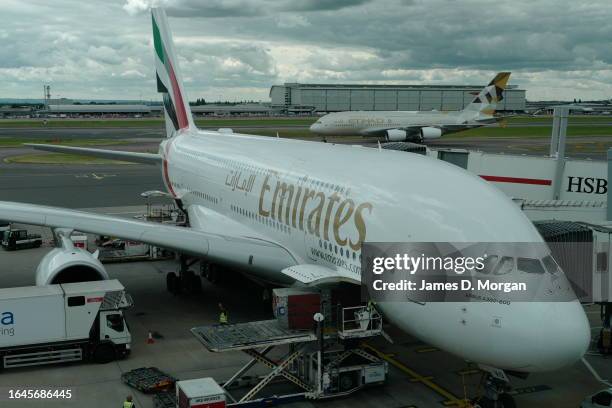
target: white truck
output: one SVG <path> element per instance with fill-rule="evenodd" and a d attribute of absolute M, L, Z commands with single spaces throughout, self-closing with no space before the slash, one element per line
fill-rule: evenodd
<path fill-rule="evenodd" d="M 126 356 L 130 353 L 131 335 L 125 320 L 123 310 L 132 306 L 132 300 L 118 280 L 97 281 L 41 286 L 35 286 L 0 289 L 0 356 L 3 368 L 28 366 L 85 360 L 92 360 L 98 363 L 106 363 Z"/>

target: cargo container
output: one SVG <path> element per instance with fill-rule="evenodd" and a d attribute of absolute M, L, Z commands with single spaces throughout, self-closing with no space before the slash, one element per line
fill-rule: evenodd
<path fill-rule="evenodd" d="M 177 408 L 226 408 L 226 399 L 224 390 L 220 387 L 214 379 L 210 378 L 202 378 L 189 380 L 179 381 L 176 384 Z"/>
<path fill-rule="evenodd" d="M 315 313 L 320 312 L 321 308 L 321 297 L 319 292 L 300 288 L 278 288 L 273 290 L 273 307 L 274 315 L 281 326 L 293 330 L 312 330 L 315 324 L 313 317 Z"/>

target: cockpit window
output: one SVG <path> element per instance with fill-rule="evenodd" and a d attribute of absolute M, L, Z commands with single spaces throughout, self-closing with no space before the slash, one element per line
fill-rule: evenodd
<path fill-rule="evenodd" d="M 558 272 L 559 268 L 553 257 L 549 255 L 542 259 L 544 266 L 548 272 L 552 274 L 556 274 Z"/>
<path fill-rule="evenodd" d="M 497 266 L 493 272 L 494 275 L 503 275 L 508 273 L 512 271 L 514 267 L 514 259 L 511 257 L 503 256 Z"/>
<path fill-rule="evenodd" d="M 483 274 L 490 274 L 493 270 L 494 268 L 497 264 L 499 257 L 496 255 L 491 255 L 486 257 L 483 261 L 483 263 L 484 267 L 478 271 Z"/>
<path fill-rule="evenodd" d="M 528 258 L 517 258 L 517 269 L 522 272 L 536 274 L 544 274 L 545 272 L 542 265 L 538 259 Z"/>

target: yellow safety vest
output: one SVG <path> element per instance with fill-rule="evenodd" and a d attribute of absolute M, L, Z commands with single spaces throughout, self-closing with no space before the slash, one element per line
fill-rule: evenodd
<path fill-rule="evenodd" d="M 219 316 L 219 323 L 223 324 L 227 324 L 228 323 L 228 319 L 227 312 L 221 312 Z"/>
<path fill-rule="evenodd" d="M 123 408 L 133 408 L 134 404 L 134 403 L 129 401 L 125 401 L 123 404 Z"/>

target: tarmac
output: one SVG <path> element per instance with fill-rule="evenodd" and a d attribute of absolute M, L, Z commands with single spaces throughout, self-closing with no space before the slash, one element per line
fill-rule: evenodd
<path fill-rule="evenodd" d="M 0 148 L 0 200 L 15 201 L 71 208 L 80 208 L 106 206 L 120 206 L 144 204 L 146 200 L 139 195 L 143 192 L 157 190 L 165 191 L 160 169 L 156 166 L 136 164 L 105 164 L 97 165 L 69 164 L 55 165 L 5 163 L 4 158 L 12 156 L 36 153 L 32 148 Z M 121 145 L 117 148 L 128 150 L 156 150 L 157 142 L 142 143 L 131 145 Z"/>
<path fill-rule="evenodd" d="M 261 289 L 238 273 L 232 273 L 228 284 L 214 285 L 204 280 L 203 291 L 200 295 L 173 295 L 165 290 L 165 273 L 176 269 L 175 261 L 156 261 L 106 264 L 110 276 L 120 280 L 134 299 L 134 307 L 125 314 L 133 337 L 131 355 L 126 359 L 102 365 L 87 363 L 8 369 L 0 373 L 0 405 L 8 407 L 73 407 L 104 408 L 120 405 L 126 395 L 133 395 L 137 408 L 154 408 L 152 397 L 130 388 L 120 381 L 121 374 L 136 368 L 154 366 L 179 379 L 212 377 L 221 383 L 249 361 L 249 357 L 240 352 L 210 353 L 188 331 L 195 326 L 214 324 L 217 319 L 217 304 L 222 301 L 229 312 L 231 323 L 270 319 L 272 314 L 261 305 Z M 331 408 L 356 408 L 376 406 L 396 408 L 457 406 L 457 401 L 478 395 L 481 376 L 475 367 L 443 351 L 430 346 L 388 325 L 384 328 L 394 341 L 393 345 L 380 337 L 367 342 L 385 357 L 390 365 L 389 378 L 385 385 L 362 390 L 352 396 L 324 402 L 302 401 L 285 405 L 292 408 L 322 407 Z M 557 407 L 577 407 L 583 398 L 605 387 L 595 379 L 581 362 L 561 371 L 533 374 L 525 380 L 512 379 L 517 405 L 522 408 Z M 32 232 L 43 232 L 46 247 L 9 252 L 0 249 L 0 287 L 13 287 L 34 284 L 34 272 L 40 260 L 50 249 L 50 230 L 30 227 Z M 71 389 L 71 400 L 17 400 L 8 398 L 9 389 Z M 606 358 L 591 352 L 585 358 L 605 380 L 612 378 L 612 367 Z M 131 217 L 144 211 L 144 206 L 94 208 L 85 210 Z M 585 306 L 595 332 L 600 325 L 599 309 L 594 306 Z M 148 332 L 154 333 L 155 342 L 147 345 Z M 260 366 L 253 373 L 260 375 L 269 372 Z M 271 354 L 271 359 L 278 358 L 279 354 Z"/>
<path fill-rule="evenodd" d="M 133 337 L 133 352 L 127 359 L 103 365 L 76 364 L 5 370 L 0 375 L 0 406 L 47 407 L 86 406 L 90 408 L 104 408 L 121 404 L 126 395 L 133 394 L 138 408 L 153 408 L 152 398 L 128 387 L 120 382 L 121 374 L 134 368 L 155 366 L 181 379 L 211 376 L 220 381 L 226 379 L 250 359 L 241 353 L 208 353 L 189 332 L 190 327 L 214 323 L 217 318 L 217 302 L 222 301 L 229 311 L 233 323 L 271 318 L 271 314 L 260 307 L 261 289 L 240 275 L 232 274 L 233 287 L 213 285 L 205 281 L 202 295 L 176 296 L 165 291 L 165 273 L 177 269 L 173 261 L 107 264 L 110 275 L 121 280 L 135 300 L 135 306 L 126 313 Z M 8 164 L 3 161 L 7 156 L 34 153 L 30 148 L 0 148 L 0 199 L 76 208 L 130 217 L 144 211 L 143 191 L 164 189 L 157 166 L 135 165 L 75 165 Z M 395 408 L 448 406 L 466 396 L 472 397 L 478 393 L 480 378 L 478 370 L 459 359 L 387 326 L 395 344 L 390 344 L 380 337 L 370 343 L 390 361 L 390 376 L 386 385 L 361 391 L 354 396 L 326 402 L 299 402 L 288 405 L 292 407 L 359 407 L 382 406 Z M 584 397 L 605 387 L 580 363 L 558 372 L 533 374 L 525 380 L 513 379 L 518 406 L 527 408 L 547 406 L 576 407 Z M 15 130 L 23 131 L 22 137 L 50 140 L 59 137 L 82 138 L 127 139 L 130 143 L 110 148 L 133 150 L 155 150 L 161 134 L 153 129 L 46 129 L 39 131 L 17 129 L 0 129 L 0 136 L 15 136 Z M 0 251 L 0 287 L 32 285 L 37 264 L 50 248 L 46 247 L 10 252 Z M 482 150 L 534 154 L 546 154 L 548 139 L 511 140 L 495 138 L 485 141 L 481 139 L 441 140 L 434 144 L 458 148 L 477 147 Z M 73 397 L 70 401 L 54 400 L 8 400 L 8 390 L 50 387 L 72 389 Z M 598 151 L 584 151 L 580 157 L 599 158 L 612 143 L 612 137 L 570 139 L 568 143 L 595 143 Z M 603 379 L 612 379 L 612 367 L 606 358 L 591 352 L 585 357 Z M 595 334 L 601 324 L 597 306 L 585 306 Z M 148 331 L 156 333 L 155 344 L 146 344 Z M 41 230 L 50 243 L 50 231 L 29 227 L 33 231 Z"/>

